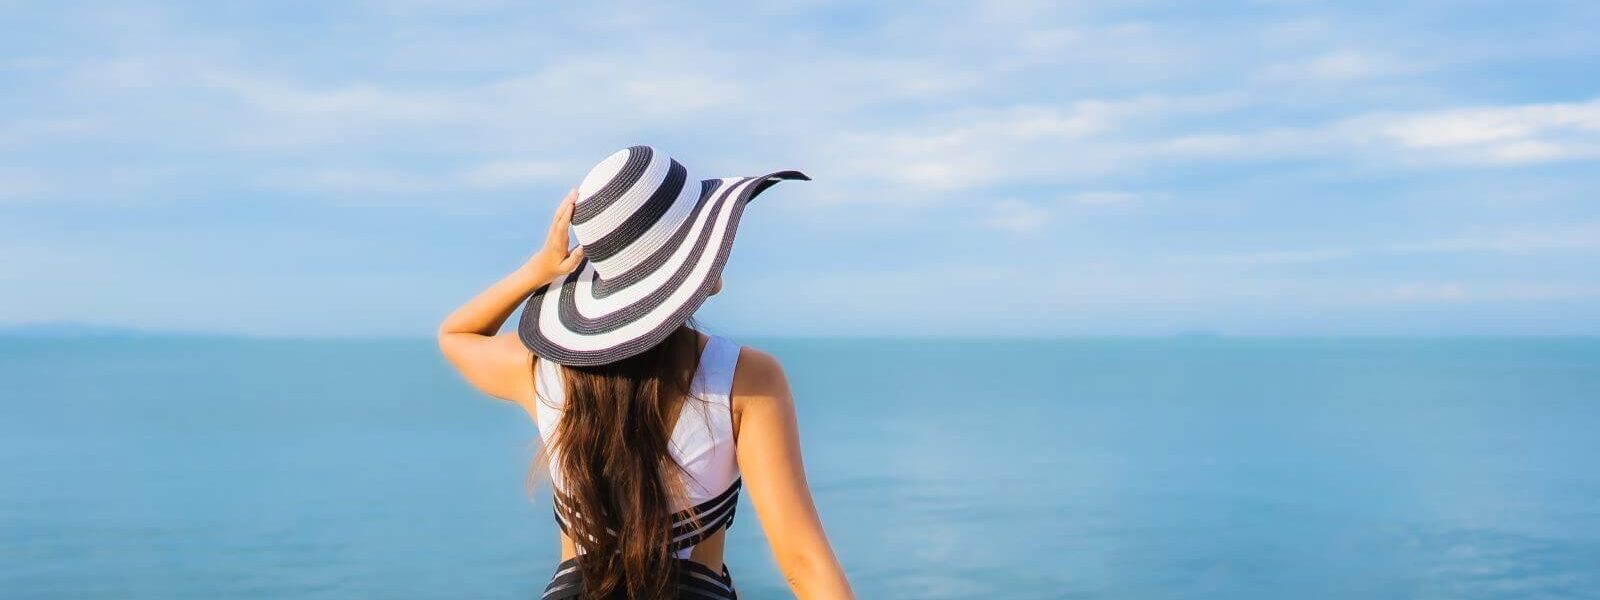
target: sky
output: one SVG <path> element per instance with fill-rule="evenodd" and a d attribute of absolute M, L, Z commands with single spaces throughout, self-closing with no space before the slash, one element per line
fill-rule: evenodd
<path fill-rule="evenodd" d="M 524 260 L 537 246 L 555 205 L 597 160 L 630 144 L 653 144 L 706 178 L 800 169 L 815 180 L 777 185 L 747 211 L 721 293 L 698 314 L 711 329 L 745 335 L 977 336 L 1170 335 L 1197 332 L 1250 336 L 1600 335 L 1600 35 L 1600 4 L 1589 2 L 1025 2 L 532 3 L 489 0 L 161 2 L 0 2 L 0 300 L 0 324 L 68 321 L 148 329 L 278 336 L 429 336 L 443 315 Z"/>

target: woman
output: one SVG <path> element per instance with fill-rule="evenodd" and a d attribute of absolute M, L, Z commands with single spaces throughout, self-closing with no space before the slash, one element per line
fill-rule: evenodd
<path fill-rule="evenodd" d="M 449 315 L 439 330 L 442 353 L 482 392 L 520 404 L 538 425 L 555 493 L 563 559 L 543 598 L 736 598 L 724 561 L 724 543 L 741 487 L 748 489 L 775 558 L 799 598 L 853 598 L 852 592 L 820 525 L 803 470 L 792 397 L 779 363 L 771 356 L 692 329 L 689 316 L 721 286 L 721 275 L 745 204 L 779 180 L 809 178 L 790 170 L 753 178 L 693 179 L 681 164 L 649 147 L 637 146 L 613 154 L 595 166 L 558 209 L 542 249 L 518 269 Z M 515 336 L 497 331 L 524 298 L 527 302 Z M 579 244 L 569 250 L 569 225 Z"/>

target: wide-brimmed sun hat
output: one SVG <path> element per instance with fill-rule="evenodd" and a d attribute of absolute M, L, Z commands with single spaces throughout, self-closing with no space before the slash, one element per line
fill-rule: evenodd
<path fill-rule="evenodd" d="M 540 358 L 571 366 L 595 366 L 615 362 L 642 352 L 659 343 L 690 318 L 712 292 L 727 260 L 745 204 L 780 180 L 810 180 L 800 171 L 779 171 L 760 176 L 696 180 L 682 164 L 650 146 L 634 146 L 608 156 L 589 171 L 579 187 L 572 218 L 573 232 L 586 258 L 572 272 L 536 290 L 528 300 L 517 328 L 522 342 Z"/>

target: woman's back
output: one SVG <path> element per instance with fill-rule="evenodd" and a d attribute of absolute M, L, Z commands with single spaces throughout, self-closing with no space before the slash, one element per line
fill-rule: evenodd
<path fill-rule="evenodd" d="M 680 469 L 678 502 L 674 509 L 672 550 L 679 559 L 693 558 L 710 567 L 721 567 L 720 542 L 715 553 L 695 553 L 696 546 L 732 523 L 741 483 L 735 445 L 732 398 L 735 375 L 741 350 L 740 346 L 724 337 L 712 336 L 703 339 L 697 368 L 692 377 L 689 397 L 679 400 L 675 422 L 671 427 L 670 457 Z M 553 443 L 565 412 L 566 398 L 564 367 L 548 361 L 536 361 L 536 397 L 531 411 L 545 446 L 549 472 L 557 504 L 556 517 L 564 532 L 568 531 L 561 510 L 562 493 L 560 444 Z M 569 539 L 564 544 L 563 559 L 576 555 Z"/>

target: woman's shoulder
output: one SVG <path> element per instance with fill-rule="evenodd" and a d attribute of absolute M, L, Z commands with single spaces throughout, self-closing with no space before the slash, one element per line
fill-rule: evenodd
<path fill-rule="evenodd" d="M 787 399 L 789 395 L 787 380 L 781 363 L 775 356 L 751 346 L 742 346 L 739 351 L 739 356 L 732 389 L 734 397 L 751 398 L 778 398 Z"/>
<path fill-rule="evenodd" d="M 794 403 L 781 362 L 772 355 L 755 348 L 746 346 L 741 348 L 731 393 L 731 406 L 734 418 L 734 436 L 738 438 L 746 423 L 751 422 L 751 415 L 756 415 L 755 423 L 766 423 L 768 427 L 776 423 L 792 422 L 795 411 Z"/>

